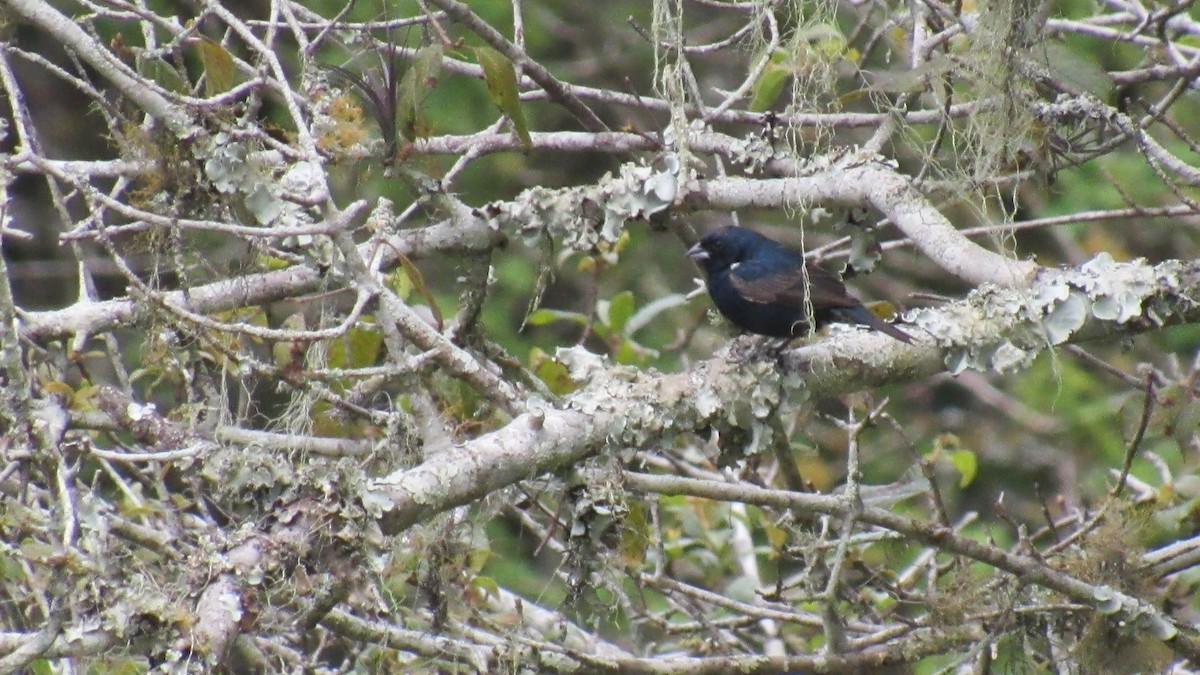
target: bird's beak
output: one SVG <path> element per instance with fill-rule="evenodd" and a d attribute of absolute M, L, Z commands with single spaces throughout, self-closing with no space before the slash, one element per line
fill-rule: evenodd
<path fill-rule="evenodd" d="M 709 252 L 703 248 L 701 244 L 697 243 L 688 250 L 686 254 L 688 258 L 701 262 L 708 260 L 710 256 Z"/>

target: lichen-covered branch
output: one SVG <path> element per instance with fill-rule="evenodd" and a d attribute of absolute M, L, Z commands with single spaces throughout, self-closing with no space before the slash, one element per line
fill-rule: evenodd
<path fill-rule="evenodd" d="M 363 493 L 364 504 L 380 516 L 385 530 L 396 533 L 432 515 L 472 501 L 528 477 L 569 466 L 590 455 L 655 444 L 664 436 L 766 418 L 782 398 L 832 396 L 964 368 L 1004 372 L 1027 365 L 1038 353 L 1063 342 L 1158 328 L 1169 323 L 1200 322 L 1200 263 L 1167 262 L 1154 267 L 1142 262 L 1118 265 L 1103 262 L 1085 269 L 1046 273 L 1040 282 L 1027 289 L 986 288 L 947 308 L 919 310 L 914 320 L 915 345 L 904 345 L 879 334 L 853 332 L 784 353 L 781 369 L 768 360 L 740 363 L 726 351 L 682 373 L 658 374 L 614 366 L 581 350 L 567 350 L 559 356 L 583 388 L 556 406 L 541 407 L 523 414 L 503 428 L 464 443 L 417 466 L 374 481 Z M 1074 293 L 1082 308 L 1066 305 Z M 1115 301 L 1119 309 L 1113 315 L 1110 303 Z"/>
<path fill-rule="evenodd" d="M 1187 13 L 1193 4 L 1098 4 L 1061 18 L 1054 3 L 716 2 L 472 3 L 454 0 L 145 3 L 0 0 L 6 31 L 0 50 L 0 500 L 0 671 L 852 673 L 885 669 L 948 672 L 1183 672 L 1199 659 L 1196 593 L 1200 368 L 1194 340 L 1200 313 L 1195 161 L 1200 24 Z M 731 221 L 795 245 L 824 266 L 842 256 L 851 292 L 882 315 L 897 306 L 913 345 L 842 324 L 789 346 L 736 337 L 695 291 L 685 244 Z"/>

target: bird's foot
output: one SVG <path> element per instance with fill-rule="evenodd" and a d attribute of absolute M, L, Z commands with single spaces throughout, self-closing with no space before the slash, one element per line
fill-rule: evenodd
<path fill-rule="evenodd" d="M 781 361 L 785 349 L 795 338 L 765 338 L 741 337 L 729 349 L 730 360 L 738 365 L 744 365 L 752 361 L 766 358 L 770 358 Z"/>
<path fill-rule="evenodd" d="M 790 337 L 788 338 L 771 338 L 765 341 L 764 346 L 765 351 L 773 357 L 782 372 L 784 364 L 783 360 L 784 354 L 787 349 L 796 338 Z"/>
<path fill-rule="evenodd" d="M 728 353 L 730 361 L 739 366 L 744 365 L 755 359 L 761 349 L 761 343 L 757 340 L 750 336 L 743 335 L 735 339 L 729 347 Z"/>

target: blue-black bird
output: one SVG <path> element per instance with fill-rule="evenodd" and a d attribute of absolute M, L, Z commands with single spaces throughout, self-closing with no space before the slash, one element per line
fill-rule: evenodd
<path fill-rule="evenodd" d="M 687 252 L 688 257 L 699 262 L 705 271 L 708 292 L 720 313 L 738 327 L 749 332 L 779 338 L 800 337 L 829 323 L 838 322 L 865 325 L 906 343 L 912 343 L 911 336 L 875 316 L 848 292 L 839 278 L 818 266 L 807 263 L 802 254 L 752 230 L 740 227 L 729 227 L 707 234 Z"/>

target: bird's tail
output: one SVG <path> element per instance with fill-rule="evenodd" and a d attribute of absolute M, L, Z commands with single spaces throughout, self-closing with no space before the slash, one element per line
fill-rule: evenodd
<path fill-rule="evenodd" d="M 912 343 L 914 338 L 873 314 L 861 304 L 853 307 L 835 309 L 835 315 L 844 321 L 864 325 L 905 343 Z"/>

